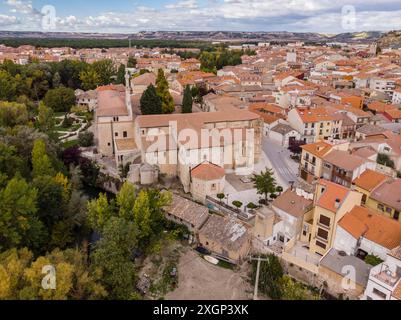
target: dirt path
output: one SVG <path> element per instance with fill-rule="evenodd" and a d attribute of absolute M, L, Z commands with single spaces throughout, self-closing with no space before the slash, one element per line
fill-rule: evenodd
<path fill-rule="evenodd" d="M 247 272 L 243 269 L 237 272 L 210 264 L 196 253 L 192 250 L 188 249 L 188 251 L 181 256 L 178 268 L 179 280 L 179 284 L 176 290 L 167 294 L 165 298 L 168 300 L 247 300 L 251 298 L 252 287 L 243 278 Z M 248 267 L 244 264 L 244 268 Z"/>

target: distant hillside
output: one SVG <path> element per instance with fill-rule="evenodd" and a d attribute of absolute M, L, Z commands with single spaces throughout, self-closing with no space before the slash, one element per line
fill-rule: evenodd
<path fill-rule="evenodd" d="M 132 45 L 137 45 L 169 47 L 179 45 L 187 41 L 186 48 L 188 45 L 205 46 L 205 42 L 222 41 L 229 43 L 252 43 L 263 42 L 282 43 L 300 41 L 308 43 L 343 42 L 352 43 L 369 43 L 378 41 L 380 39 L 386 39 L 386 34 L 374 31 L 370 32 L 361 32 L 334 34 L 313 33 L 279 32 L 241 32 L 219 31 L 146 31 L 130 34 L 90 33 L 48 32 L 44 33 L 40 32 L 28 32 L 0 31 L 0 43 L 16 46 L 23 44 L 29 44 L 46 47 L 57 46 L 68 46 L 77 47 L 88 46 L 90 47 L 95 46 L 114 47 L 127 46 L 128 39 L 132 40 Z"/>
<path fill-rule="evenodd" d="M 392 31 L 385 34 L 378 40 L 378 43 L 380 47 L 392 47 L 401 48 L 401 30 L 397 30 L 399 31 Z"/>

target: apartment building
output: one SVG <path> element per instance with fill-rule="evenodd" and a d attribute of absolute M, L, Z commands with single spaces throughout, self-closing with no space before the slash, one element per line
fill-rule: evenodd
<path fill-rule="evenodd" d="M 315 209 L 314 207 L 313 221 L 304 221 L 304 225 L 309 224 L 308 228 L 310 230 L 310 252 L 323 255 L 331 248 L 333 244 L 338 223 L 344 215 L 352 209 L 355 205 L 360 205 L 362 196 L 361 194 L 348 188 L 326 180 L 320 179 L 316 185 L 316 189 L 314 201 Z"/>
<path fill-rule="evenodd" d="M 353 181 L 365 171 L 368 169 L 375 170 L 376 166 L 376 163 L 361 157 L 351 154 L 348 151 L 334 150 L 333 151 L 325 155 L 323 159 L 322 175 L 324 179 L 340 184 L 346 187 L 351 187 Z"/>
<path fill-rule="evenodd" d="M 301 135 L 301 140 L 307 143 L 313 143 L 319 140 L 325 140 L 329 139 L 332 135 L 333 127 L 333 117 L 329 115 L 324 107 L 318 107 L 314 108 L 310 107 L 300 107 L 295 109 L 290 110 L 288 114 L 288 121 L 292 127 L 298 131 Z"/>

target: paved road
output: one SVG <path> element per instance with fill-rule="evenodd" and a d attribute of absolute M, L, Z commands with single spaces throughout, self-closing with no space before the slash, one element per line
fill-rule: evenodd
<path fill-rule="evenodd" d="M 268 158 L 277 174 L 285 181 L 289 184 L 290 181 L 296 181 L 298 172 L 298 164 L 290 158 L 291 152 L 273 141 L 264 137 L 263 140 L 263 150 Z"/>

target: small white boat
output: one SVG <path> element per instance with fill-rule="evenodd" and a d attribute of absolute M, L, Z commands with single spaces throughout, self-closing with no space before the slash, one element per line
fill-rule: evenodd
<path fill-rule="evenodd" d="M 219 263 L 219 260 L 211 256 L 204 256 L 204 259 L 210 263 L 216 265 Z"/>

